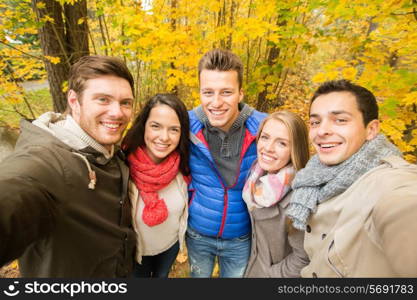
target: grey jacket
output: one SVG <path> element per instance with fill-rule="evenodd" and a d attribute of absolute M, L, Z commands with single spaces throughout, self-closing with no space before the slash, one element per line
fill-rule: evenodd
<path fill-rule="evenodd" d="M 277 204 L 270 207 L 256 208 L 249 212 L 250 214 L 252 226 L 252 241 L 250 257 L 245 273 L 244 277 L 270 277 L 277 278 L 300 277 L 300 270 L 309 263 L 308 257 L 303 247 L 304 233 L 293 228 L 286 217 L 285 210 L 290 201 L 291 193 L 290 193 Z"/>
<path fill-rule="evenodd" d="M 22 277 L 125 277 L 130 275 L 133 266 L 136 240 L 131 221 L 131 207 L 127 197 L 127 189 L 129 172 L 123 161 L 121 152 L 108 159 L 91 147 L 80 150 L 75 150 L 55 137 L 50 133 L 24 120 L 21 124 L 22 133 L 18 141 L 15 152 L 0 164 L 0 266 L 18 257 Z M 97 181 L 94 189 L 88 188 L 90 180 L 88 166 L 96 173 Z"/>

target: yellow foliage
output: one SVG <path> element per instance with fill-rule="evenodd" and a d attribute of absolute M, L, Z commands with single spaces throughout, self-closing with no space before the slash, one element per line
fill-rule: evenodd
<path fill-rule="evenodd" d="M 326 80 L 333 80 L 337 79 L 337 78 L 339 74 L 339 72 L 337 71 L 330 71 L 326 73 Z"/>
<path fill-rule="evenodd" d="M 184 249 L 183 251 L 180 251 L 177 256 L 176 259 L 176 261 L 180 262 L 178 263 L 183 263 L 187 261 L 187 253 Z"/>
<path fill-rule="evenodd" d="M 40 9 L 44 9 L 46 6 L 44 2 L 37 2 L 36 5 L 37 8 Z"/>
<path fill-rule="evenodd" d="M 349 68 L 344 68 L 342 71 L 342 77 L 349 80 L 354 80 L 356 76 L 357 72 L 355 68 L 351 67 L 347 67 Z"/>
<path fill-rule="evenodd" d="M 417 159 L 416 156 L 410 154 L 406 154 L 405 156 L 404 154 L 404 159 L 409 162 L 415 164 L 417 163 Z"/>
<path fill-rule="evenodd" d="M 327 76 L 326 78 L 325 74 L 321 73 L 317 73 L 312 79 L 313 82 L 316 83 L 321 83 L 327 80 Z"/>
<path fill-rule="evenodd" d="M 226 1 L 180 0 L 176 1 L 154 0 L 147 6 L 145 1 L 126 0 L 119 1 L 104 1 L 88 0 L 89 17 L 76 20 L 77 24 L 88 23 L 90 39 L 94 41 L 95 52 L 124 58 L 131 69 L 138 87 L 138 101 L 143 101 L 158 92 L 171 91 L 174 87 L 189 108 L 199 104 L 197 65 L 202 54 L 215 47 L 229 48 L 241 57 L 245 68 L 243 85 L 246 103 L 255 105 L 262 90 L 267 88 L 266 110 L 289 108 L 306 118 L 308 111 L 308 100 L 315 87 L 326 80 L 345 78 L 369 88 L 379 99 L 384 132 L 408 155 L 417 155 L 414 137 L 409 135 L 416 117 L 412 109 L 416 103 L 417 35 L 416 24 L 409 0 L 395 0 L 373 1 L 366 0 L 344 1 L 324 0 L 316 1 L 252 0 Z M 6 38 L 17 39 L 25 33 L 35 34 L 37 28 L 31 24 L 35 18 L 18 10 L 12 10 L 3 5 L 7 0 L 0 0 L 0 6 L 5 20 L 0 24 L 0 40 L 6 42 Z M 0 49 L 1 55 L 8 61 L 13 61 L 14 74 L 25 81 L 43 62 L 23 56 L 20 50 L 39 58 L 40 53 L 27 46 L 14 44 L 18 50 Z M 271 61 L 269 55 L 274 50 L 279 54 Z M 18 94 L 18 88 L 12 87 L 8 94 Z M 61 62 L 56 58 L 44 57 L 53 63 Z M 77 0 L 59 0 L 60 3 L 72 3 Z M 47 16 L 42 22 L 53 22 L 52 18 Z M 16 22 L 25 23 L 29 26 L 16 26 Z M 44 8 L 44 2 L 38 2 L 38 8 Z M 30 5 L 30 1 L 26 0 L 24 5 Z M 5 68 L 0 59 L 0 68 Z M 0 92 L 6 89 L 2 86 Z"/>
<path fill-rule="evenodd" d="M 339 59 L 335 61 L 334 64 L 335 67 L 345 67 L 347 64 L 345 60 Z"/>
<path fill-rule="evenodd" d="M 11 10 L 7 9 L 7 10 L 3 12 L 3 17 L 8 18 L 12 17 L 13 16 L 13 12 Z"/>
<path fill-rule="evenodd" d="M 410 105 L 417 104 L 417 91 L 416 91 L 409 93 L 403 98 L 401 102 L 405 105 Z"/>
<path fill-rule="evenodd" d="M 51 17 L 47 15 L 45 15 L 42 19 L 42 21 L 46 22 L 45 23 L 49 22 L 53 24 L 55 23 L 55 22 L 54 18 Z"/>
<path fill-rule="evenodd" d="M 44 57 L 50 61 L 50 62 L 54 64 L 58 64 L 60 62 L 60 58 L 58 57 L 49 56 L 45 55 Z"/>
<path fill-rule="evenodd" d="M 413 132 L 413 136 L 414 136 L 409 142 L 409 144 L 413 146 L 417 146 L 417 130 L 414 130 Z"/>
<path fill-rule="evenodd" d="M 15 260 L 11 263 L 11 267 L 14 269 L 17 269 L 18 267 L 18 262 L 19 261 Z"/>
<path fill-rule="evenodd" d="M 280 40 L 282 36 L 279 34 L 273 34 L 269 36 L 268 35 L 268 40 L 274 43 L 279 43 Z"/>
<path fill-rule="evenodd" d="M 219 266 L 217 260 L 214 266 L 212 276 L 214 277 L 218 277 L 219 275 L 219 270 L 220 272 Z"/>
<path fill-rule="evenodd" d="M 68 81 L 64 81 L 62 84 L 61 90 L 65 93 L 68 91 Z"/>

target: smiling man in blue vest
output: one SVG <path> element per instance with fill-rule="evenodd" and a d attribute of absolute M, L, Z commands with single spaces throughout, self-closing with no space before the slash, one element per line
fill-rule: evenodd
<path fill-rule="evenodd" d="M 201 105 L 189 112 L 191 134 L 190 165 L 192 180 L 189 187 L 190 193 L 189 218 L 186 239 L 189 258 L 191 277 L 211 277 L 216 257 L 217 257 L 220 270 L 220 277 L 242 277 L 246 267 L 250 253 L 251 233 L 250 220 L 245 203 L 242 198 L 242 191 L 247 173 L 252 163 L 256 158 L 256 150 L 255 139 L 259 124 L 266 115 L 255 110 L 242 102 L 244 96 L 242 88 L 243 66 L 241 61 L 235 54 L 226 50 L 215 49 L 208 52 L 201 58 L 198 68 L 199 76 Z"/>

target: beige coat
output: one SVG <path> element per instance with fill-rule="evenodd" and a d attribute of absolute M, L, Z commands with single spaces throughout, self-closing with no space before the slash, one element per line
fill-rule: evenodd
<path fill-rule="evenodd" d="M 408 163 L 398 157 L 392 156 L 384 159 L 385 163 L 361 176 L 356 182 L 343 193 L 319 205 L 316 213 L 310 217 L 305 236 L 305 248 L 311 261 L 302 271 L 302 277 L 417 277 L 417 166 Z"/>
<path fill-rule="evenodd" d="M 270 207 L 260 208 L 256 208 L 249 212 L 250 214 L 252 226 L 252 242 L 250 258 L 245 273 L 244 277 L 300 277 L 300 271 L 308 262 L 308 258 L 303 248 L 304 233 L 293 228 L 289 223 L 285 215 L 285 210 L 288 205 L 291 195 L 290 194 L 277 204 Z"/>

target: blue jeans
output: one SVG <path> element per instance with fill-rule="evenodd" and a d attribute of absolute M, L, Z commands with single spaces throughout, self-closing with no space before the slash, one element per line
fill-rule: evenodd
<path fill-rule="evenodd" d="M 250 233 L 241 237 L 230 239 L 224 239 L 216 237 L 203 236 L 189 227 L 186 234 L 186 240 L 190 269 L 191 277 L 196 278 L 207 278 L 211 277 L 213 271 L 216 255 L 218 258 L 220 273 L 220 277 L 225 278 L 231 277 L 236 278 L 242 277 L 247 265 L 250 253 L 251 244 Z"/>
<path fill-rule="evenodd" d="M 133 273 L 133 277 L 142 278 L 150 278 L 148 277 L 157 278 L 167 278 L 170 270 L 176 258 L 179 251 L 179 242 L 176 242 L 172 247 L 165 251 L 157 255 L 151 256 L 142 256 L 142 260 L 141 264 L 135 263 L 135 265 Z"/>

